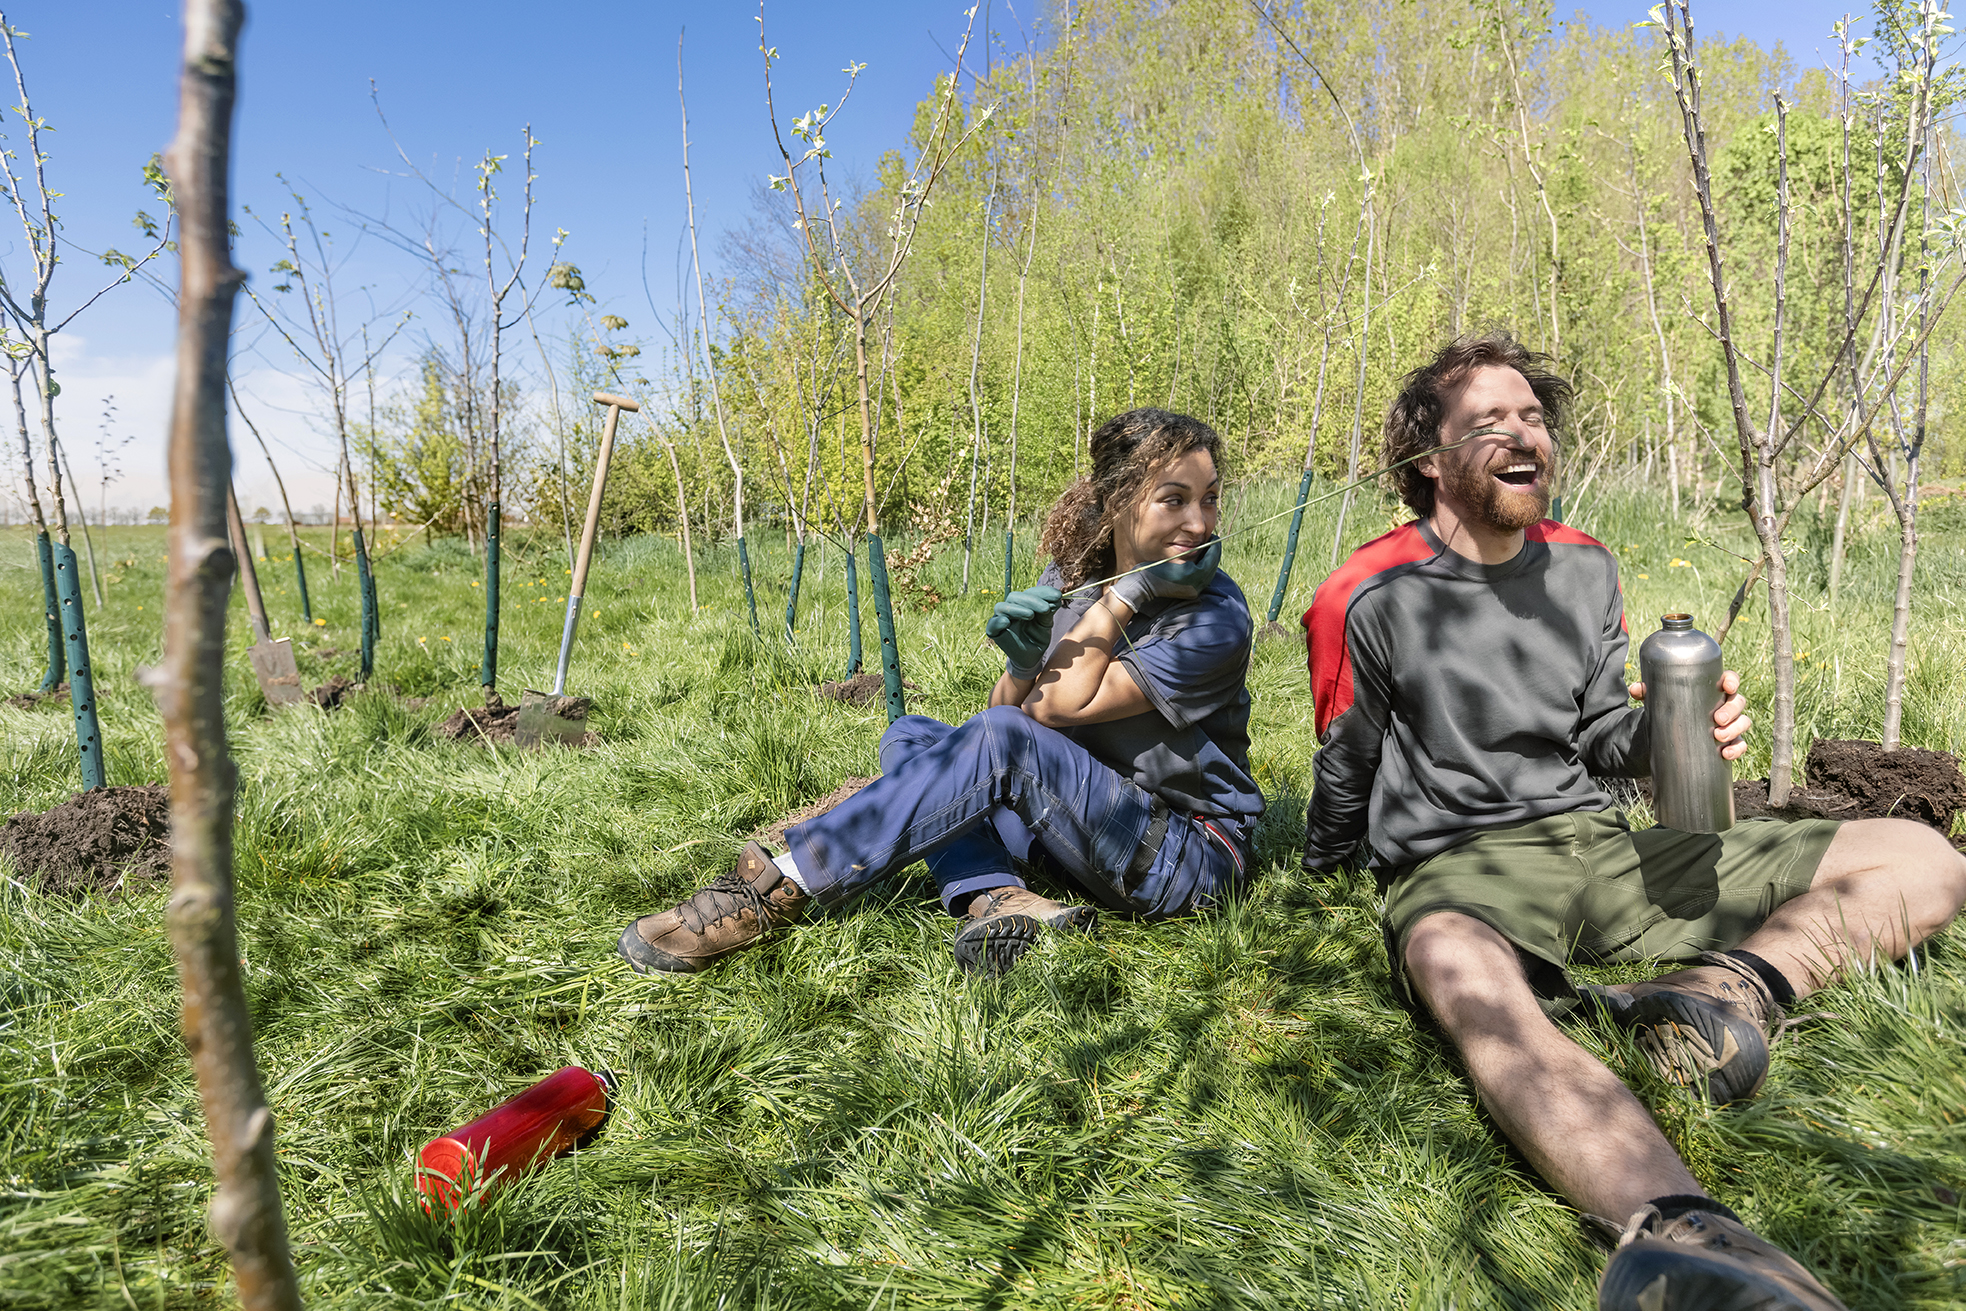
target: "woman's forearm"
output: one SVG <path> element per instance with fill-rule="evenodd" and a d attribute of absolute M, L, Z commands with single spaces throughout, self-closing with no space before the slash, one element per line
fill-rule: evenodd
<path fill-rule="evenodd" d="M 1087 712 L 1100 711 L 1096 718 L 1110 718 L 1116 709 L 1136 714 L 1141 707 L 1121 706 L 1114 698 L 1139 695 L 1129 676 L 1116 685 L 1111 678 L 1114 647 L 1122 636 L 1124 620 L 1132 615 L 1126 603 L 1107 594 L 1092 605 L 1054 650 L 1049 664 L 1022 703 L 1025 711 L 1041 722 L 1062 726 L 1086 721 Z"/>
<path fill-rule="evenodd" d="M 988 701 L 988 707 L 1013 706 L 1021 708 L 1036 683 L 1036 679 L 1019 679 L 1006 672 L 999 679 L 992 689 Z"/>

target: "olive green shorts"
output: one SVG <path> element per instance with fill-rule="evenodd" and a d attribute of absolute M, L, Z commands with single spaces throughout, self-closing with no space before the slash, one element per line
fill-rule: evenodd
<path fill-rule="evenodd" d="M 1451 910 L 1483 921 L 1517 947 L 1532 986 L 1548 1014 L 1564 1015 L 1578 1000 L 1563 967 L 1571 961 L 1602 963 L 1652 959 L 1690 959 L 1703 951 L 1731 949 L 1748 937 L 1774 908 L 1806 891 L 1839 825 L 1836 821 L 1755 819 L 1741 822 L 1722 834 L 1690 834 L 1659 827 L 1632 832 L 1620 811 L 1570 813 L 1477 833 L 1430 858 L 1394 872 L 1387 884 L 1383 920 L 1395 989 L 1409 1004 L 1419 1005 L 1403 974 L 1404 949 L 1415 925 L 1428 915 Z"/>

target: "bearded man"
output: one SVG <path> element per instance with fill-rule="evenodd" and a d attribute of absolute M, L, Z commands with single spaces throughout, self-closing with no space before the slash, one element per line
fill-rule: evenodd
<path fill-rule="evenodd" d="M 1628 643 L 1615 557 L 1596 540 L 1548 519 L 1554 441 L 1571 390 L 1543 357 L 1497 332 L 1456 340 L 1406 377 L 1385 423 L 1386 463 L 1401 461 L 1399 492 L 1418 518 L 1361 548 L 1320 587 L 1304 619 L 1319 736 L 1303 866 L 1333 871 L 1365 840 L 1385 896 L 1383 923 L 1396 993 L 1429 1012 L 1460 1053 L 1481 1105 L 1546 1181 L 1620 1240 L 1599 1284 L 1605 1311 L 1842 1307 L 1803 1267 L 1706 1194 L 1629 1088 L 1552 1021 L 1579 1010 L 1624 1027 L 1663 1076 L 1720 1103 L 1753 1095 L 1768 1072 L 1767 1040 L 1786 1005 L 1834 982 L 1852 962 L 1902 957 L 1966 902 L 1966 862 L 1934 829 L 1909 821 L 1745 821 L 1718 835 L 1632 829 L 1593 777 L 1649 774 L 1650 740 L 1641 684 L 1625 684 Z M 1643 983 L 1575 987 L 1563 969 L 1572 960 L 1692 962 Z M 1735 671 L 1724 673 L 1713 749 L 1737 760 L 1750 724 Z"/>

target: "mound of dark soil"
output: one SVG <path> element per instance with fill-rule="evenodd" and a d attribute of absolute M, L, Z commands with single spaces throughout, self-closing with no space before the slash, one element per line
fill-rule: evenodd
<path fill-rule="evenodd" d="M 487 706 L 478 708 L 460 708 L 435 728 L 439 736 L 451 741 L 477 741 L 499 744 L 515 744 L 520 706 L 507 704 L 494 692 Z M 589 748 L 599 746 L 602 739 L 598 733 L 589 730 L 579 745 Z"/>
<path fill-rule="evenodd" d="M 1811 787 L 1843 792 L 1870 813 L 1911 817 L 1948 832 L 1959 812 L 1966 807 L 1966 781 L 1957 758 L 1947 752 L 1903 747 L 1886 753 L 1877 743 L 1860 740 L 1819 740 L 1812 744 L 1805 769 Z"/>
<path fill-rule="evenodd" d="M 11 817 L 0 831 L 0 846 L 43 893 L 78 898 L 90 891 L 112 897 L 122 894 L 130 884 L 169 876 L 169 790 L 162 785 L 105 788 L 81 793 L 43 813 L 24 812 Z"/>
<path fill-rule="evenodd" d="M 851 777 L 843 782 L 826 796 L 781 818 L 770 825 L 753 833 L 750 837 L 782 850 L 785 845 L 784 831 L 792 826 L 820 816 L 837 807 L 872 782 L 873 778 Z"/>
<path fill-rule="evenodd" d="M 885 696 L 885 681 L 881 673 L 862 673 L 849 679 L 822 682 L 816 690 L 816 695 L 860 707 L 867 707 L 883 701 Z M 903 678 L 903 689 L 919 691 L 918 686 Z"/>
<path fill-rule="evenodd" d="M 35 709 L 54 702 L 68 703 L 71 699 L 69 682 L 64 681 L 48 692 L 25 692 L 6 697 L 6 704 L 21 709 Z"/>
<path fill-rule="evenodd" d="M 498 743 L 512 743 L 515 737 L 519 707 L 515 705 L 508 706 L 494 693 L 487 706 L 478 708 L 460 708 L 436 727 L 438 735 L 451 741 L 482 740 Z"/>
<path fill-rule="evenodd" d="M 325 683 L 309 693 L 309 697 L 323 710 L 335 710 L 356 690 L 357 685 L 350 680 L 340 675 L 334 675 Z"/>
<path fill-rule="evenodd" d="M 1962 775 L 1957 758 L 1948 753 L 1909 747 L 1887 752 L 1877 742 L 1823 739 L 1811 745 L 1805 764 L 1806 786 L 1792 789 L 1786 805 L 1778 810 L 1767 807 L 1767 780 L 1738 781 L 1735 785 L 1736 814 L 1741 819 L 1762 817 L 1850 819 L 1896 817 L 1920 820 L 1949 835 L 1957 815 L 1966 808 L 1966 775 Z M 1954 841 L 1966 848 L 1966 835 Z"/>

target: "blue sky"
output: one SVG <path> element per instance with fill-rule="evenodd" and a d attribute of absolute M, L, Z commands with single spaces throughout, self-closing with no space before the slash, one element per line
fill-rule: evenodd
<path fill-rule="evenodd" d="M 537 139 L 535 238 L 568 228 L 567 255 L 582 267 L 590 288 L 637 333 L 652 329 L 641 286 L 644 245 L 656 305 L 671 308 L 683 220 L 675 69 L 677 32 L 686 28 L 693 179 L 706 260 L 714 259 L 717 235 L 749 218 L 755 186 L 778 162 L 765 114 L 755 6 L 607 0 L 547 6 L 509 0 L 249 4 L 234 176 L 235 201 L 273 215 L 288 204 L 276 172 L 309 197 L 345 252 L 355 232 L 335 207 L 406 218 L 419 200 L 370 101 L 371 79 L 398 141 L 434 177 L 465 169 L 486 150 L 515 153 L 526 122 Z M 85 249 L 134 246 L 133 212 L 149 207 L 138 170 L 175 130 L 178 8 L 158 0 L 0 0 L 7 20 L 32 38 L 19 44 L 36 112 L 57 129 L 43 140 L 68 239 Z M 767 7 L 768 36 L 782 57 L 773 78 L 782 120 L 839 96 L 848 61 L 867 65 L 849 107 L 828 137 L 841 171 L 865 175 L 881 151 L 898 143 L 937 73 L 947 69 L 966 20 L 949 0 L 808 0 Z M 93 503 L 94 452 L 105 396 L 116 398 L 115 437 L 133 436 L 111 504 L 157 500 L 169 390 L 172 309 L 152 290 L 121 287 L 75 323 L 56 356 L 64 440 Z M 301 508 L 331 498 L 330 446 L 307 416 L 308 395 L 269 346 L 238 370 Z M 1818 62 L 1840 7 L 1811 1 L 1695 0 L 1699 31 L 1784 41 L 1799 64 Z M 352 250 L 343 292 L 369 284 L 383 304 L 399 303 L 408 262 L 374 244 Z M 995 59 L 1023 49 L 1040 0 L 989 2 Z M 54 285 L 56 314 L 97 287 L 105 271 L 74 250 Z M 243 432 L 235 435 L 242 501 L 272 503 L 272 483 Z M 240 257 L 261 287 L 276 251 L 249 226 Z M 1596 3 L 1583 11 L 1603 25 L 1642 20 L 1646 6 Z M 0 262 L 20 276 L 19 236 L 0 223 Z M 17 120 L 8 116 L 9 145 L 21 148 Z"/>

